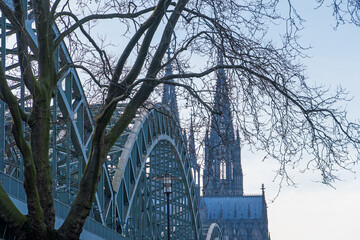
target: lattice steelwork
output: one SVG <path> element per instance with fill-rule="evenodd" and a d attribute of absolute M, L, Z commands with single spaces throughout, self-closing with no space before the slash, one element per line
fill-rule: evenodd
<path fill-rule="evenodd" d="M 222 239 L 222 234 L 220 226 L 216 223 L 213 223 L 207 226 L 203 226 L 203 230 L 204 236 L 202 237 L 206 240 L 218 240 Z"/>
<path fill-rule="evenodd" d="M 15 33 L 11 25 L 6 20 L 2 14 L 1 19 L 1 63 L 9 83 L 11 90 L 19 96 L 19 101 L 23 110 L 25 105 L 29 101 L 25 101 L 25 89 L 20 77 L 20 70 L 17 57 L 17 47 L 15 43 Z M 11 118 L 4 102 L 0 101 L 0 135 L 0 170 L 14 177 L 18 178 L 22 177 L 21 159 L 20 154 L 14 147 L 15 143 L 11 137 Z"/>
<path fill-rule="evenodd" d="M 52 102 L 52 122 L 50 154 L 49 158 L 52 164 L 53 185 L 54 189 L 54 197 L 66 204 L 70 204 L 73 200 L 77 192 L 79 180 L 81 176 L 82 171 L 87 160 L 94 123 L 78 76 L 75 69 L 69 69 L 58 82 L 58 88 Z M 31 108 L 32 101 L 21 79 L 17 53 L 17 47 L 14 29 L 2 14 L 1 19 L 1 62 L 5 71 L 6 77 L 12 90 L 17 96 L 22 108 L 27 111 Z M 23 176 L 22 171 L 21 155 L 15 145 L 15 142 L 11 134 L 11 116 L 5 104 L 1 101 L 0 108 L 0 170 L 6 174 L 21 180 Z M 105 210 L 106 202 L 110 202 L 112 195 L 112 187 L 105 164 L 103 170 L 103 174 L 101 178 L 92 213 L 91 214 L 96 220 L 104 224 L 107 218 L 113 219 L 113 216 L 108 216 Z M 33 14 L 29 4 L 25 6 L 27 14 L 25 21 L 32 53 L 37 53 L 37 41 L 36 34 L 32 27 L 34 24 Z M 55 54 L 57 69 L 72 62 L 69 53 L 64 43 L 61 43 Z M 54 26 L 54 36 L 58 36 L 58 29 Z M 9 7 L 13 8 L 11 1 L 6 1 Z M 34 65 L 38 64 L 33 60 Z"/>
<path fill-rule="evenodd" d="M 128 237 L 134 239 L 166 239 L 166 200 L 163 190 L 162 182 L 152 178 L 169 173 L 182 179 L 173 183 L 173 192 L 170 198 L 171 212 L 171 230 L 173 239 L 200 239 L 201 229 L 194 183 L 191 172 L 190 163 L 185 142 L 177 122 L 169 115 L 170 111 L 161 105 L 157 105 L 150 111 L 140 111 L 138 115 L 125 134 L 125 138 L 120 138 L 112 153 L 108 164 L 112 177 L 113 188 L 115 192 L 115 213 L 118 223 L 118 230 Z"/>
<path fill-rule="evenodd" d="M 165 197 L 162 191 L 162 183 L 151 178 L 168 172 L 183 179 L 174 183 L 171 197 L 172 227 L 172 239 L 200 239 L 201 228 L 193 180 L 186 145 L 178 125 L 169 115 L 169 111 L 160 105 L 149 111 L 141 110 L 127 130 L 118 140 L 110 152 L 99 183 L 95 201 L 91 215 L 95 220 L 127 237 L 134 239 L 165 239 L 166 223 Z M 58 83 L 58 87 L 52 102 L 52 117 L 51 146 L 49 159 L 52 165 L 54 196 L 62 202 L 69 205 L 73 200 L 77 192 L 79 180 L 88 157 L 94 125 L 90 109 L 88 105 L 78 76 L 74 68 L 69 70 Z M 1 30 L 1 62 L 5 70 L 6 77 L 24 110 L 28 111 L 32 104 L 31 98 L 25 88 L 20 76 L 15 35 L 13 28 L 2 15 L 0 22 Z M 16 147 L 10 131 L 11 117 L 5 104 L 0 101 L 0 171 L 9 176 L 22 180 L 22 162 L 20 153 Z M 32 52 L 37 53 L 37 44 L 36 33 L 32 28 L 34 21 L 31 8 L 27 9 L 26 27 Z M 65 44 L 61 43 L 55 55 L 58 69 L 72 62 Z M 123 111 L 123 106 L 119 105 L 118 111 L 114 114 L 114 118 Z M 58 35 L 58 29 L 54 27 L 54 36 Z M 64 213 L 57 213 L 57 216 L 64 216 Z M 11 1 L 6 1 L 11 8 Z"/>

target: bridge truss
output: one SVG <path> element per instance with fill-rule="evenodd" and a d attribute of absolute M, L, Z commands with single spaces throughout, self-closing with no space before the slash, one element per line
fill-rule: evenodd
<path fill-rule="evenodd" d="M 111 230 L 111 232 L 132 239 L 163 239 L 166 235 L 166 198 L 162 191 L 162 183 L 153 178 L 169 173 L 182 179 L 174 183 L 171 198 L 171 230 L 173 239 L 201 239 L 201 227 L 192 171 L 187 153 L 187 146 L 179 126 L 166 107 L 157 104 L 149 110 L 142 109 L 123 135 L 118 140 L 109 153 L 107 162 L 103 166 L 102 174 L 98 187 L 90 218 Z M 94 125 L 92 112 L 96 112 L 96 106 L 89 106 L 78 75 L 74 69 L 70 69 L 59 82 L 52 103 L 52 115 L 51 146 L 49 158 L 52 167 L 53 185 L 53 193 L 56 200 L 66 205 L 70 205 L 76 195 L 82 172 L 86 164 L 89 153 Z M 22 157 L 11 134 L 11 116 L 4 102 L 0 102 L 0 176 L 6 176 L 9 182 L 14 181 L 18 186 L 19 197 L 16 195 L 9 184 L 8 193 L 14 197 L 24 200 L 20 197 L 25 195 L 20 183 L 23 179 Z M 1 33 L 1 62 L 7 79 L 13 92 L 17 95 L 22 108 L 26 111 L 31 108 L 32 100 L 21 79 L 14 30 L 2 14 L 0 21 Z M 32 52 L 36 55 L 37 49 L 37 40 L 36 33 L 33 29 L 34 21 L 32 17 L 30 4 L 25 6 L 28 14 L 25 21 Z M 65 44 L 61 43 L 55 55 L 55 60 L 58 67 L 71 63 L 70 55 Z M 64 218 L 68 210 L 59 207 L 56 211 L 57 217 Z M 120 104 L 113 118 L 122 113 L 123 108 Z M 58 35 L 58 29 L 54 26 L 54 35 Z M 95 233 L 105 238 L 107 234 Z M 6 1 L 11 8 L 11 1 Z"/>

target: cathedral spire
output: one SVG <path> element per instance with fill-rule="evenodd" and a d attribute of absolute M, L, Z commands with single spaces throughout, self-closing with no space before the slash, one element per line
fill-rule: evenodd
<path fill-rule="evenodd" d="M 171 110 L 174 115 L 176 120 L 179 122 L 179 116 L 177 102 L 175 88 L 175 86 L 171 84 L 164 84 L 163 94 L 162 99 L 162 103 L 167 105 Z M 165 67 L 165 76 L 170 76 L 173 74 L 171 62 Z M 169 46 L 167 53 L 168 57 L 168 61 L 170 61 L 171 57 L 170 47 Z M 173 78 L 167 81 L 170 82 L 174 82 Z"/>
<path fill-rule="evenodd" d="M 193 118 L 191 115 L 190 125 L 189 142 L 189 148 L 190 160 L 190 164 L 194 165 L 195 167 L 197 164 L 196 152 L 195 145 L 195 141 L 193 125 Z"/>
<path fill-rule="evenodd" d="M 228 83 L 226 77 L 225 69 L 221 68 L 217 71 L 216 88 L 213 108 L 216 113 L 211 116 L 210 134 L 205 137 L 205 170 L 207 170 L 204 174 L 208 182 L 208 189 L 204 190 L 210 195 L 243 195 L 242 173 L 240 159 L 240 154 L 239 133 L 235 138 L 235 133 L 231 114 L 230 95 Z M 218 66 L 223 66 L 223 60 L 221 52 L 219 52 L 218 61 Z"/>
<path fill-rule="evenodd" d="M 230 108 L 229 91 L 228 82 L 227 84 L 225 70 L 221 67 L 217 72 L 217 76 L 216 89 L 214 101 L 214 110 L 223 115 L 225 114 L 227 119 L 231 120 Z M 218 59 L 218 65 L 221 66 L 223 65 L 223 58 L 220 52 L 219 54 Z M 216 115 L 212 115 L 214 116 L 218 116 L 217 113 Z"/>
<path fill-rule="evenodd" d="M 220 68 L 218 71 L 218 78 L 220 81 L 224 81 L 220 83 L 223 84 L 225 82 L 226 78 L 226 76 L 224 68 Z M 223 57 L 221 52 L 219 50 L 218 57 L 218 66 L 222 66 L 224 65 L 223 61 Z"/>
<path fill-rule="evenodd" d="M 193 116 L 191 115 L 190 125 L 189 140 L 188 148 L 190 161 L 190 165 L 193 171 L 193 178 L 195 182 L 195 190 L 196 194 L 198 197 L 199 200 L 200 198 L 200 166 L 197 162 L 196 152 L 195 143 L 195 137 L 193 125 Z"/>

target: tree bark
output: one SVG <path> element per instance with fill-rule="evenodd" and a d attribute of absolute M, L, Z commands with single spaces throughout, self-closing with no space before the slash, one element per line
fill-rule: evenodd
<path fill-rule="evenodd" d="M 55 212 L 52 191 L 52 183 L 51 168 L 49 158 L 50 129 L 50 118 L 51 120 L 50 103 L 51 97 L 49 93 L 44 91 L 41 95 L 41 99 L 35 99 L 30 121 L 31 121 L 30 129 L 31 127 L 31 147 L 36 170 L 36 185 L 39 193 L 40 203 L 44 213 L 44 220 L 47 227 L 53 228 L 55 223 Z"/>
<path fill-rule="evenodd" d="M 78 193 L 69 213 L 65 221 L 59 230 L 60 235 L 68 239 L 72 240 L 78 239 L 82 231 L 83 226 L 91 210 L 94 201 L 97 188 L 97 184 L 100 178 L 102 170 L 102 166 L 106 159 L 107 154 L 104 150 L 104 139 L 105 127 L 101 127 L 102 123 L 97 121 L 95 127 L 95 131 L 93 137 L 93 143 L 91 149 L 89 160 L 86 166 L 82 177 L 80 182 L 79 187 Z"/>
<path fill-rule="evenodd" d="M 11 200 L 8 195 L 0 184 L 0 210 L 1 208 L 0 215 L 0 219 L 4 220 L 10 227 L 15 229 L 19 229 L 23 226 L 26 221 L 26 217 L 19 211 L 15 205 Z"/>

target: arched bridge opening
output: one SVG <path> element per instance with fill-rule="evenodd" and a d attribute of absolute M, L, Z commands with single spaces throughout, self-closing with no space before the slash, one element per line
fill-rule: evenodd
<path fill-rule="evenodd" d="M 186 142 L 179 125 L 171 115 L 169 109 L 162 105 L 156 105 L 148 110 L 140 109 L 136 117 L 125 132 L 120 137 L 109 153 L 107 162 L 103 166 L 102 174 L 91 213 L 85 226 L 90 232 L 103 239 L 119 239 L 123 236 L 133 239 L 164 239 L 166 234 L 166 198 L 163 193 L 162 182 L 153 178 L 169 173 L 182 179 L 174 182 L 173 187 L 173 192 L 170 197 L 171 223 L 171 232 L 173 239 L 201 239 L 201 225 L 198 210 L 198 205 L 192 173 L 194 169 L 189 160 Z M 70 68 L 59 81 L 51 105 L 52 110 L 51 145 L 49 159 L 52 168 L 53 186 L 57 219 L 64 219 L 77 192 L 79 181 L 88 158 L 94 126 L 93 115 L 90 113 L 96 111 L 96 106 L 89 106 L 76 69 Z M 22 158 L 11 135 L 10 126 L 11 118 L 9 110 L 4 102 L 0 101 L 0 181 L 5 190 L 25 206 L 26 199 L 25 192 L 22 186 Z M 31 97 L 21 78 L 20 73 L 16 47 L 12 43 L 14 39 L 14 32 L 11 26 L 2 14 L 0 19 L 1 39 L 1 62 L 5 71 L 5 75 L 13 91 L 17 93 L 18 100 L 23 110 L 28 111 L 32 105 Z M 26 12 L 25 20 L 28 24 L 26 29 L 33 52 L 37 52 L 37 35 L 32 27 L 34 21 L 30 4 L 25 4 Z M 72 65 L 72 61 L 66 45 L 62 41 L 54 57 L 59 69 L 65 65 Z M 113 118 L 122 113 L 123 108 L 120 104 Z M 54 36 L 58 35 L 58 28 L 53 27 Z"/>
<path fill-rule="evenodd" d="M 129 238 L 142 239 L 165 239 L 167 230 L 166 205 L 166 197 L 163 192 L 163 182 L 153 179 L 168 173 L 181 179 L 172 183 L 172 193 L 170 197 L 171 233 L 173 239 L 200 239 L 201 227 L 198 210 L 198 202 L 195 192 L 195 188 L 186 143 L 180 127 L 171 115 L 169 110 L 161 105 L 157 105 L 149 111 L 141 110 L 138 116 L 128 130 L 118 141 L 115 145 L 109 156 L 108 166 L 115 195 L 115 210 L 118 224 L 117 229 Z"/>

